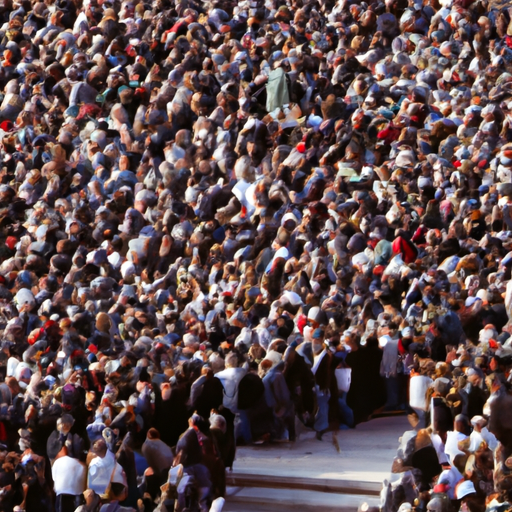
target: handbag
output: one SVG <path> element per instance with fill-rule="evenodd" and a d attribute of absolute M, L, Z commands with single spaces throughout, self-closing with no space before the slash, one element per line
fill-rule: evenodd
<path fill-rule="evenodd" d="M 345 368 L 339 368 L 335 369 L 335 375 L 339 392 L 348 392 L 350 388 L 351 380 L 351 370 L 350 366 Z"/>

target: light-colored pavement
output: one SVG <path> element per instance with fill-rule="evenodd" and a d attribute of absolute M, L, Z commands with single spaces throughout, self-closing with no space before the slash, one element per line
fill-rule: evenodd
<path fill-rule="evenodd" d="M 314 432 L 303 429 L 295 443 L 244 447 L 238 448 L 234 468 L 234 474 L 247 474 L 302 478 L 341 479 L 357 482 L 380 482 L 389 476 L 392 461 L 398 447 L 398 439 L 405 431 L 411 428 L 405 415 L 380 418 L 358 425 L 355 429 L 338 431 L 336 435 L 339 447 L 338 452 L 331 431 L 325 434 L 322 441 L 316 440 Z"/>
<path fill-rule="evenodd" d="M 225 512 L 259 512 L 277 510 L 284 512 L 295 510 L 325 512 L 355 512 L 360 504 L 365 501 L 370 505 L 376 505 L 383 480 L 390 477 L 391 464 L 397 450 L 399 436 L 411 428 L 405 416 L 395 416 L 376 419 L 359 425 L 355 429 L 325 434 L 322 441 L 316 440 L 314 432 L 301 428 L 296 443 L 242 447 L 238 449 L 233 471 L 227 475 L 228 491 Z"/>

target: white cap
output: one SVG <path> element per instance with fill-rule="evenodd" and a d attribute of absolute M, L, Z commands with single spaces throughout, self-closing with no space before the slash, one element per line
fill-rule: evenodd
<path fill-rule="evenodd" d="M 468 495 L 472 494 L 477 492 L 476 491 L 473 482 L 466 480 L 461 483 L 457 488 L 456 493 L 457 499 L 461 499 Z"/>

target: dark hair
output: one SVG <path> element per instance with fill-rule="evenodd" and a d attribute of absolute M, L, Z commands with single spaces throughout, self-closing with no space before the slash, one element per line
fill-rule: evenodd
<path fill-rule="evenodd" d="M 150 428 L 147 433 L 147 438 L 151 440 L 161 439 L 160 438 L 160 434 L 158 430 L 154 428 Z"/>
<path fill-rule="evenodd" d="M 122 495 L 125 489 L 125 488 L 124 484 L 116 482 L 112 482 L 110 485 L 111 494 L 115 497 L 118 497 Z"/>

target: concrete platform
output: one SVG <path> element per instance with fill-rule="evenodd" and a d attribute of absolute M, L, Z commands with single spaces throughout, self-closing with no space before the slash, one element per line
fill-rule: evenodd
<path fill-rule="evenodd" d="M 263 475 L 269 477 L 315 479 L 373 483 L 380 483 L 389 476 L 392 461 L 398 447 L 398 440 L 404 431 L 412 429 L 404 415 L 376 419 L 359 425 L 355 429 L 341 430 L 334 434 L 330 432 L 325 434 L 322 441 L 317 440 L 314 432 L 304 429 L 300 431 L 296 443 L 272 444 L 238 448 L 232 475 L 228 473 L 228 479 L 232 476 L 236 478 L 249 475 Z"/>
<path fill-rule="evenodd" d="M 405 431 L 411 428 L 405 415 L 379 418 L 359 425 L 354 429 L 325 434 L 322 441 L 316 440 L 315 433 L 300 426 L 299 431 L 296 443 L 262 445 L 238 448 L 233 471 L 227 473 L 228 494 L 224 512 L 254 512 L 273 511 L 286 512 L 294 510 L 322 512 L 338 511 L 353 512 L 365 501 L 371 506 L 378 505 L 383 480 L 391 477 L 390 468 L 398 446 L 398 439 Z"/>

